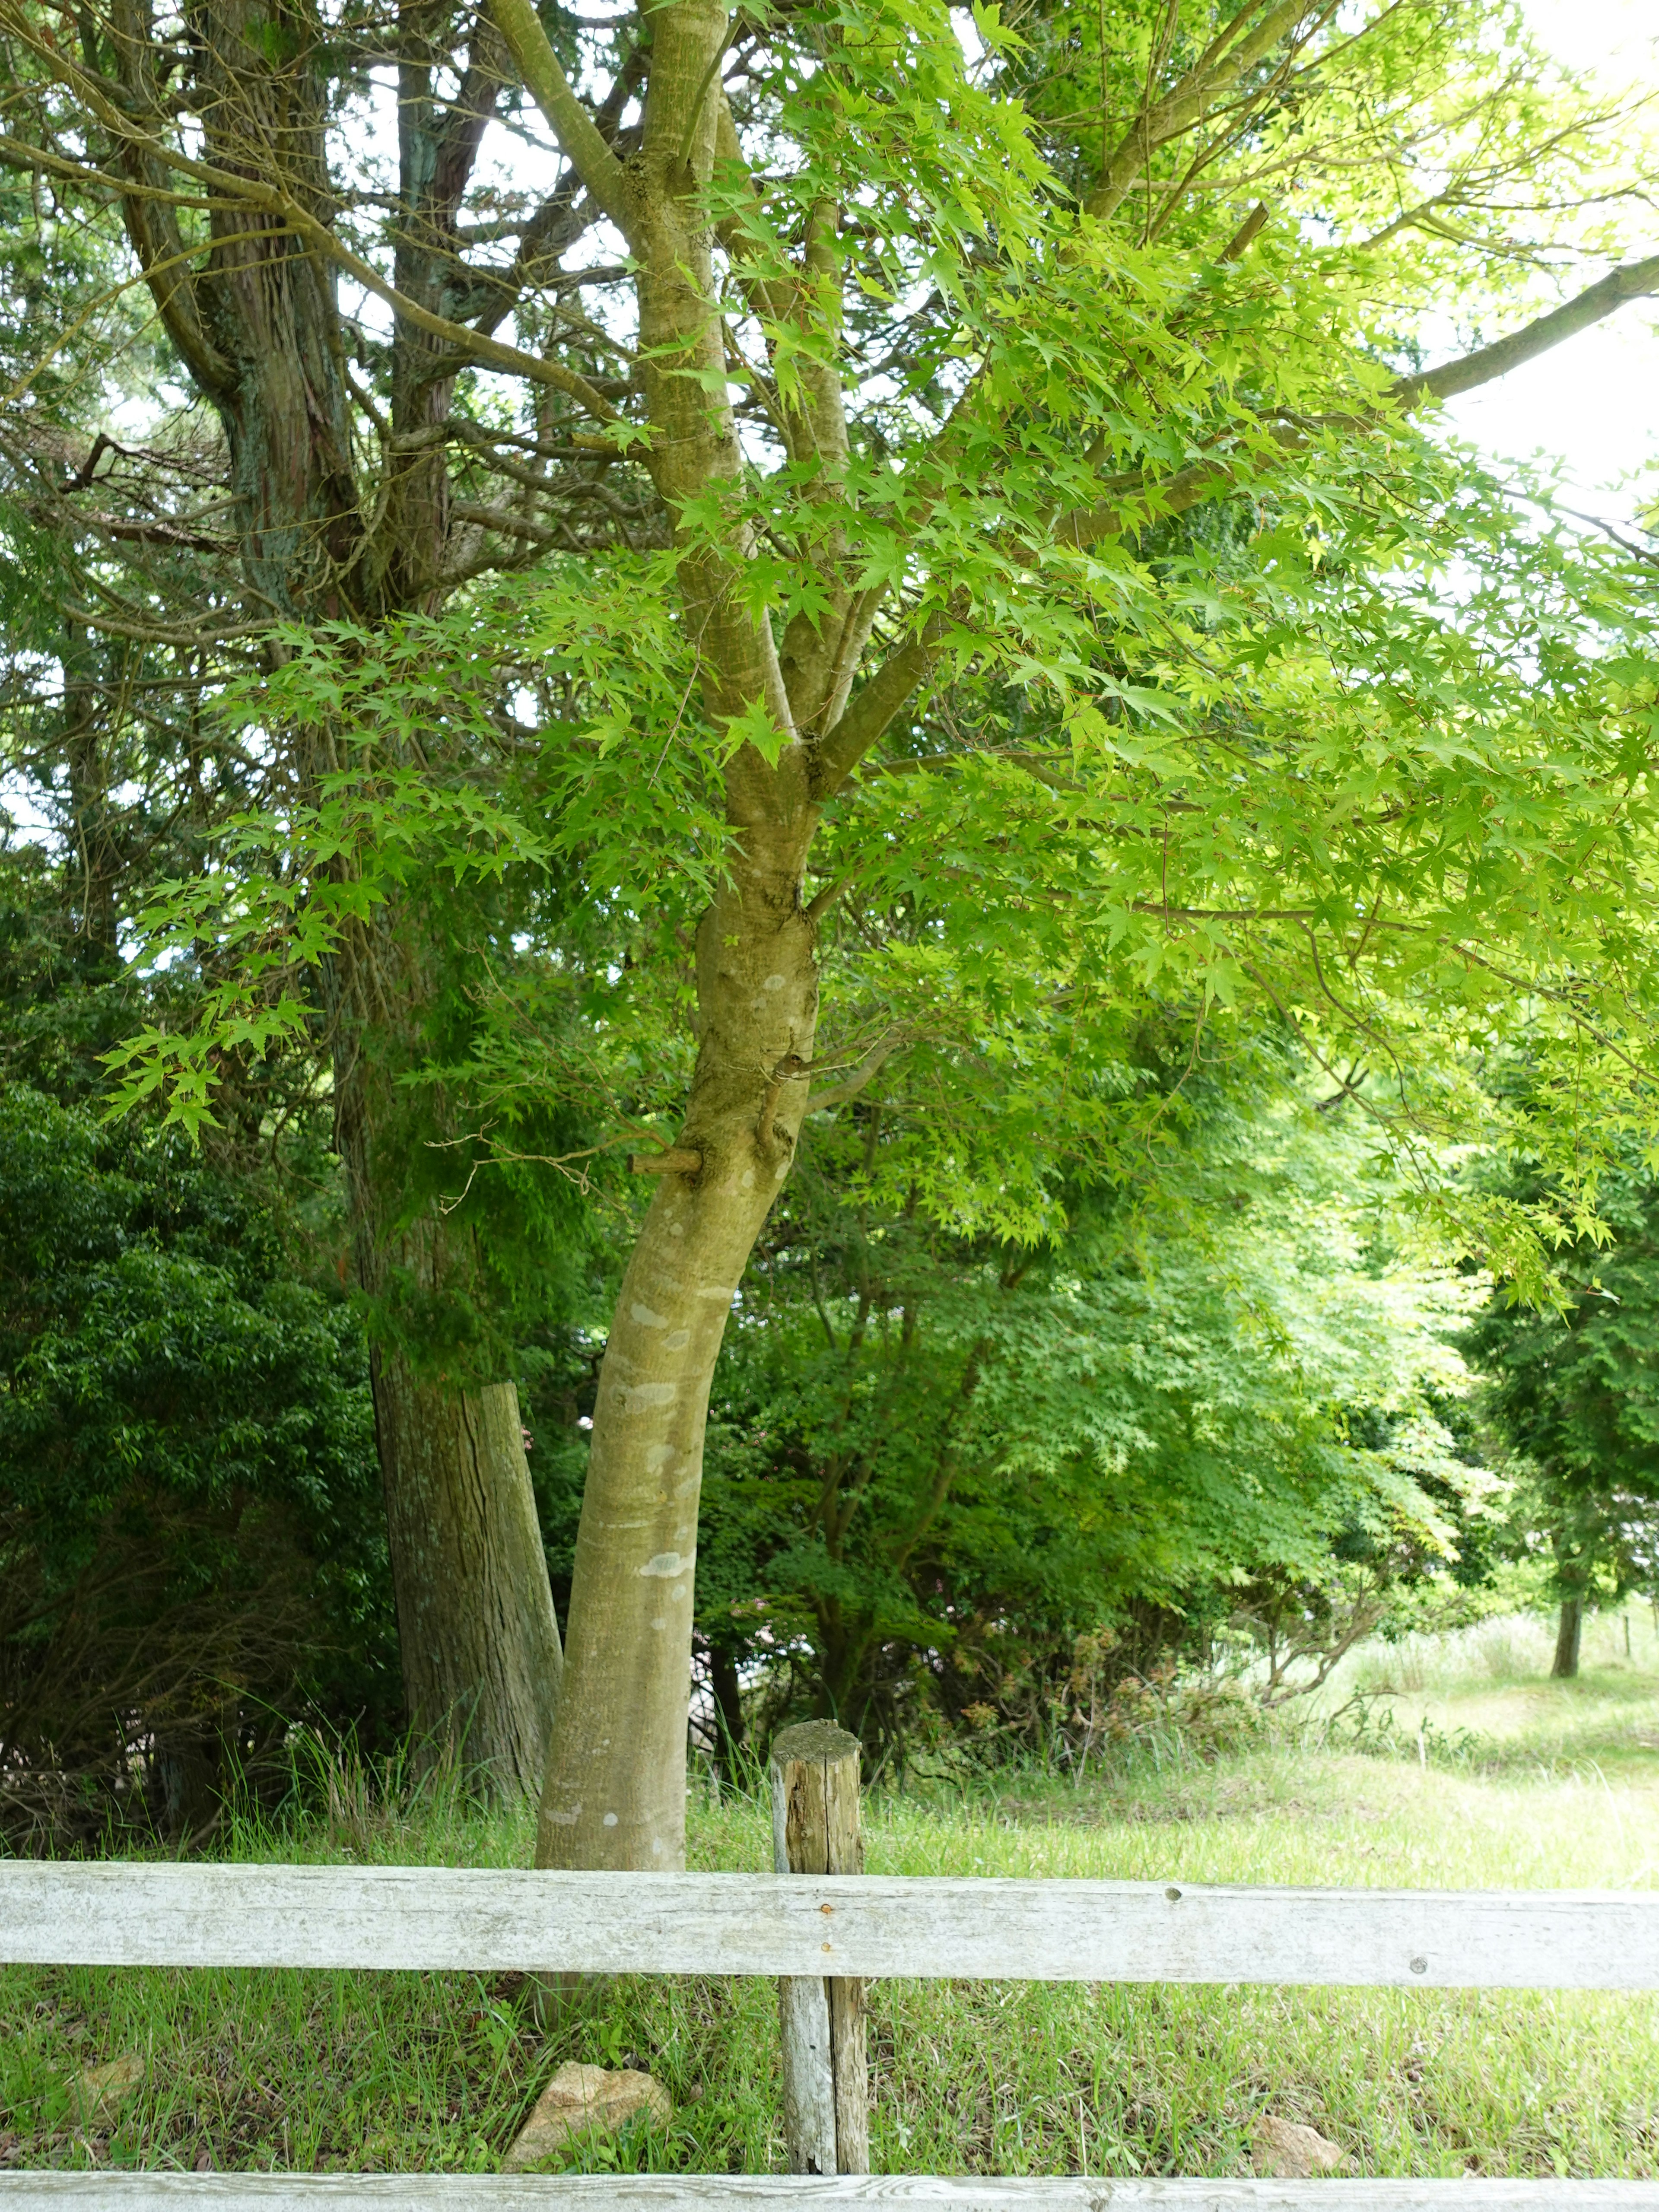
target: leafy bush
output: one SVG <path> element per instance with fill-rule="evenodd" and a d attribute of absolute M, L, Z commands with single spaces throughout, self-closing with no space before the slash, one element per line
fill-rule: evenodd
<path fill-rule="evenodd" d="M 90 1114 L 17 1087 L 0 1099 L 0 1824 L 12 1836 L 85 1837 L 114 1817 L 188 1832 L 210 1816 L 215 1778 L 228 1753 L 257 1759 L 302 1706 L 385 1725 L 398 1678 L 362 1335 L 343 1300 L 297 1279 L 270 1209 L 247 1182 L 213 1170 L 174 1135 L 101 1129 Z"/>

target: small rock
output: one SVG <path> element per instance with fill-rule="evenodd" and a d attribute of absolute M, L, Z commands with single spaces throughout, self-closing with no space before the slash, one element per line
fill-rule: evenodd
<path fill-rule="evenodd" d="M 106 2126 L 115 2119 L 122 2106 L 143 2084 L 146 2069 L 144 2058 L 138 2053 L 125 2053 L 101 2065 L 82 2069 L 74 2075 L 71 2084 L 83 2127 Z"/>
<path fill-rule="evenodd" d="M 1253 2131 L 1252 2166 L 1257 2177 L 1279 2179 L 1305 2179 L 1340 2170 L 1346 2161 L 1340 2147 L 1309 2126 L 1265 2113 L 1257 2119 Z"/>
<path fill-rule="evenodd" d="M 501 2163 L 504 2172 L 526 2172 L 561 2148 L 570 2136 L 587 2131 L 614 2132 L 641 2108 L 661 2123 L 672 2118 L 672 2106 L 666 2091 L 648 2074 L 631 2069 L 613 2070 L 570 2061 L 556 2070 Z"/>

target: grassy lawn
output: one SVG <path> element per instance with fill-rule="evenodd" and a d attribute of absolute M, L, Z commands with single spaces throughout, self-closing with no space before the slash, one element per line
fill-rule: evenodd
<path fill-rule="evenodd" d="M 1310 2123 L 1343 2146 L 1352 2172 L 1659 2176 L 1659 1996 L 886 1982 L 872 1990 L 872 2163 L 878 2171 L 1231 2174 L 1247 2167 L 1249 2124 L 1264 2110 Z M 672 2124 L 592 2143 L 570 2163 L 592 2168 L 762 2170 L 781 2164 L 774 1993 L 764 1983 L 626 1979 L 604 1985 L 585 2014 L 541 2033 L 512 1978 L 0 1968 L 0 2164 L 491 2170 L 555 2067 L 568 2058 L 648 2066 L 675 2099 Z M 1388 1689 L 1395 1726 L 1366 1735 L 1367 1751 L 1279 1741 L 1211 1765 L 1161 1750 L 1076 1785 L 1033 1772 L 872 1796 L 866 1817 L 872 1871 L 1407 1886 L 1654 1887 L 1659 1880 L 1659 1640 L 1635 1614 L 1628 1660 L 1620 1623 L 1595 1623 L 1578 1683 L 1547 1682 L 1548 1636 L 1531 1624 L 1503 1624 L 1445 1643 L 1359 1654 L 1345 1686 Z M 526 1864 L 530 1826 L 436 1802 L 388 1814 L 350 1804 L 302 1834 L 232 1833 L 226 1856 Z M 733 1871 L 769 1863 L 769 1822 L 756 1802 L 696 1798 L 690 1809 L 691 1864 Z M 146 2060 L 143 2086 L 108 2120 L 83 2113 L 74 2085 L 77 2069 L 136 2052 Z"/>

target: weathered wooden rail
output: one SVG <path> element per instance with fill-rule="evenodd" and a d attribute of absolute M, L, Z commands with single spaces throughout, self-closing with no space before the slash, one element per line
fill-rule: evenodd
<path fill-rule="evenodd" d="M 1053 1880 L 572 1874 L 398 1868 L 0 1862 L 0 1945 L 7 1962 L 122 1966 L 215 1966 L 779 1976 L 834 1976 L 1636 1990 L 1659 1987 L 1659 1893 L 1340 1890 Z"/>
<path fill-rule="evenodd" d="M 1110 2206 L 1206 2212 L 1535 2212 L 1550 2206 L 1659 2212 L 1659 2181 L 1035 2179 L 867 2175 L 861 1983 L 874 1977 L 1659 1990 L 1659 1893 L 1346 1890 L 1079 1881 L 888 1879 L 860 1875 L 855 1743 L 824 1729 L 786 1732 L 772 1771 L 777 1875 L 619 1875 L 387 1868 L 0 1862 L 0 1959 L 12 1963 L 763 1975 L 780 1978 L 787 2137 L 795 2172 L 787 2176 L 414 2176 L 0 2171 L 0 2209 L 106 2205 L 114 2212 L 1103 2212 Z"/>

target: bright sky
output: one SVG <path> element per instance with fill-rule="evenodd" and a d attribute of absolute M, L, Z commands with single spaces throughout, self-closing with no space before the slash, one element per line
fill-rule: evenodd
<path fill-rule="evenodd" d="M 1466 395 L 1449 406 L 1445 416 L 1459 432 L 1495 459 L 1545 454 L 1565 462 L 1571 481 L 1599 513 L 1628 515 L 1639 502 L 1634 490 L 1615 491 L 1621 480 L 1638 469 L 1659 470 L 1659 298 L 1630 303 L 1600 325 L 1482 391 Z M 1565 62 L 1595 72 L 1612 89 L 1659 86 L 1659 11 L 1655 0 L 1528 0 L 1527 10 L 1540 36 Z M 1632 246 L 1632 258 L 1659 250 L 1659 210 L 1654 210 L 1651 239 Z"/>

